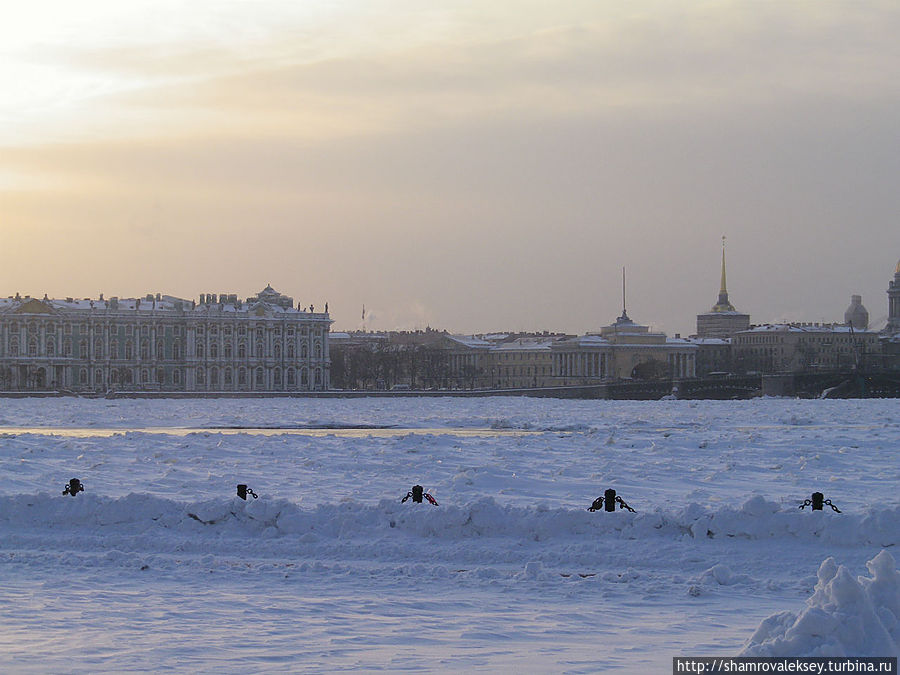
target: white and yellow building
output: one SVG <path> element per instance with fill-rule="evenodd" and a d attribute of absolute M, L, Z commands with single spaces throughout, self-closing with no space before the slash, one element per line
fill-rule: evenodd
<path fill-rule="evenodd" d="M 561 341 L 553 345 L 553 374 L 556 384 L 566 385 L 589 384 L 607 380 L 636 379 L 691 378 L 696 376 L 696 362 L 697 346 L 684 339 L 667 337 L 665 333 L 650 330 L 649 326 L 638 324 L 631 320 L 624 309 L 622 315 L 614 323 L 602 328 L 599 333 L 588 334 Z"/>
<path fill-rule="evenodd" d="M 317 391 L 329 388 L 330 367 L 328 335 L 331 322 L 328 313 L 294 307 L 293 299 L 269 287 L 243 302 L 233 295 L 202 294 L 199 302 L 160 295 L 126 299 L 56 299 L 13 296 L 0 300 L 0 391 L 133 392 L 268 392 Z"/>
<path fill-rule="evenodd" d="M 553 354 L 552 347 L 560 340 L 559 336 L 545 337 L 536 336 L 518 338 L 495 345 L 487 352 L 490 374 L 490 387 L 495 388 L 528 388 L 553 386 Z"/>

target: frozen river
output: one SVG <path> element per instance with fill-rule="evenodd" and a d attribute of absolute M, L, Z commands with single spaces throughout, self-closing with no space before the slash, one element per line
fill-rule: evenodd
<path fill-rule="evenodd" d="M 515 398 L 461 399 L 113 400 L 45 399 L 1 401 L 0 427 L 0 666 L 17 672 L 122 671 L 259 672 L 384 671 L 665 672 L 675 655 L 735 655 L 743 649 L 763 619 L 779 611 L 801 612 L 814 589 L 819 563 L 831 556 L 855 575 L 866 575 L 866 562 L 900 543 L 900 402 L 766 399 L 728 402 L 573 401 Z M 611 486 L 637 511 L 589 513 L 586 506 Z M 435 497 L 441 506 L 401 504 L 399 499 L 417 482 Z M 798 510 L 797 506 L 817 489 L 843 512 Z M 87 488 L 74 499 L 60 494 L 72 476 Z M 236 483 L 248 484 L 260 497 L 246 502 L 234 496 Z"/>

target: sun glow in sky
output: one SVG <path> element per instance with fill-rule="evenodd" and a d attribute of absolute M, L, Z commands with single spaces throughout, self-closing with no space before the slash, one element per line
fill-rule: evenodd
<path fill-rule="evenodd" d="M 58 296 L 235 293 L 246 297 L 269 283 L 305 304 L 329 302 L 336 328 L 355 329 L 365 303 L 371 329 L 440 327 L 456 331 L 597 329 L 620 313 L 620 266 L 629 268 L 629 313 L 637 320 L 685 334 L 717 298 L 719 237 L 729 235 L 729 289 L 733 303 L 754 320 L 840 320 L 852 293 L 860 293 L 879 329 L 887 313 L 884 291 L 900 253 L 897 110 L 900 103 L 900 11 L 896 2 L 636 2 L 438 1 L 232 2 L 155 0 L 63 2 L 40 0 L 6 9 L 0 27 L 0 174 L 1 292 Z"/>

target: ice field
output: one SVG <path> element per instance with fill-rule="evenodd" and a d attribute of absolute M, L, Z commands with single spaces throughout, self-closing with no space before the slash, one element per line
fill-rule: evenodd
<path fill-rule="evenodd" d="M 672 656 L 799 655 L 898 655 L 900 640 L 900 581 L 896 572 L 900 534 L 900 400 L 580 401 L 517 398 L 419 399 L 88 400 L 68 398 L 0 400 L 0 668 L 5 672 L 469 672 L 671 672 Z M 637 512 L 591 513 L 586 508 L 610 486 Z M 415 483 L 422 485 L 441 505 L 399 503 Z M 842 510 L 797 509 L 817 489 Z M 260 498 L 242 501 L 234 494 L 236 483 L 247 484 Z M 86 486 L 74 499 L 61 493 L 73 476 Z"/>

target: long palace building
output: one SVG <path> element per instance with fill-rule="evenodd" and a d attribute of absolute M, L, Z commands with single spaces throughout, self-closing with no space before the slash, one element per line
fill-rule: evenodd
<path fill-rule="evenodd" d="M 317 391 L 329 388 L 330 372 L 328 337 L 331 321 L 327 311 L 316 313 L 315 307 L 295 308 L 293 300 L 268 286 L 256 296 L 242 301 L 232 294 L 202 294 L 198 302 L 158 294 L 134 299 L 52 299 L 15 296 L 0 300 L 0 391 L 128 392 L 286 392 Z"/>

